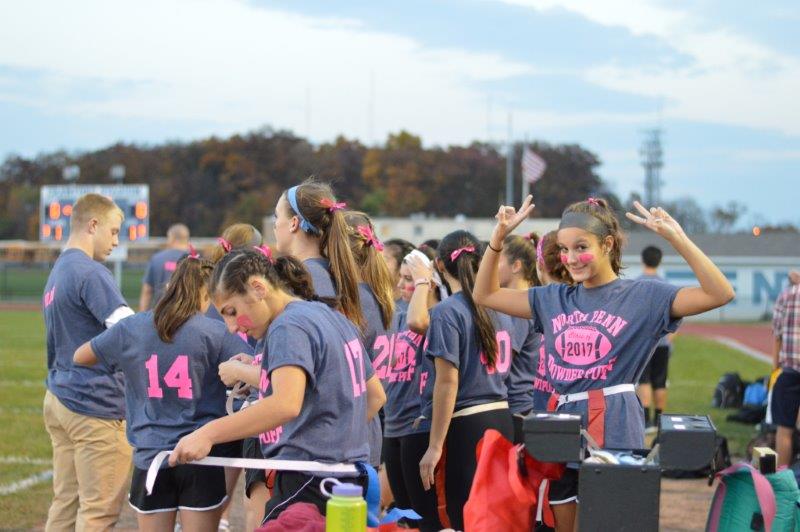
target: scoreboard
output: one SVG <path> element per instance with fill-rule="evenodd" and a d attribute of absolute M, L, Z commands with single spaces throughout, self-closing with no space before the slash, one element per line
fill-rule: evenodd
<path fill-rule="evenodd" d="M 47 185 L 40 188 L 40 240 L 44 242 L 64 242 L 69 238 L 70 220 L 73 206 L 77 199 L 88 193 L 97 193 L 111 198 L 123 211 L 125 218 L 121 227 L 119 238 L 121 244 L 149 239 L 149 185 Z"/>

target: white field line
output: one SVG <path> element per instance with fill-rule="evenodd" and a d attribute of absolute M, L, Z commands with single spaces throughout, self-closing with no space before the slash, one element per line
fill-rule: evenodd
<path fill-rule="evenodd" d="M 46 470 L 48 471 L 41 472 L 18 481 L 3 485 L 0 485 L 0 496 L 10 495 L 29 488 L 35 485 L 52 479 L 53 475 L 53 470 Z"/>
<path fill-rule="evenodd" d="M 729 337 L 723 336 L 710 336 L 708 337 L 731 348 L 737 350 L 754 359 L 761 361 L 771 362 L 772 358 L 770 355 L 764 352 L 750 347 Z"/>
<path fill-rule="evenodd" d="M 24 456 L 20 456 L 8 455 L 4 456 L 0 455 L 0 464 L 15 464 L 46 465 L 50 465 L 53 461 L 50 459 L 42 459 L 32 458 Z"/>

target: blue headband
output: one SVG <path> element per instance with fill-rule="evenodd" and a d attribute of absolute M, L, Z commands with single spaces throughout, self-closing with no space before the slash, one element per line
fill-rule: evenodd
<path fill-rule="evenodd" d="M 293 186 L 287 192 L 287 199 L 289 202 L 291 207 L 300 219 L 300 227 L 304 232 L 312 234 L 319 234 L 320 231 L 305 218 L 298 207 L 296 197 L 296 193 L 298 186 Z"/>

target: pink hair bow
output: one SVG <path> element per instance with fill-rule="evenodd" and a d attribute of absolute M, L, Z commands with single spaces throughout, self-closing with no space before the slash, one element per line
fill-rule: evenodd
<path fill-rule="evenodd" d="M 384 250 L 384 246 L 381 241 L 377 238 L 372 229 L 372 228 L 366 225 L 361 225 L 357 227 L 359 233 L 365 240 L 367 245 L 371 245 L 379 252 Z"/>
<path fill-rule="evenodd" d="M 274 260 L 272 250 L 268 245 L 265 244 L 260 246 L 253 246 L 255 250 L 259 251 L 271 264 L 274 264 Z"/>
<path fill-rule="evenodd" d="M 232 248 L 232 244 L 227 240 L 222 237 L 217 237 L 217 241 L 226 253 L 230 252 Z"/>
<path fill-rule="evenodd" d="M 475 253 L 475 246 L 466 246 L 455 250 L 451 253 L 450 258 L 451 262 L 455 262 L 463 253 Z"/>
<path fill-rule="evenodd" d="M 332 213 L 338 210 L 342 210 L 346 208 L 346 203 L 342 202 L 338 203 L 331 199 L 327 198 L 323 198 L 320 203 L 323 207 L 327 208 L 330 213 Z"/>
<path fill-rule="evenodd" d="M 543 236 L 544 237 L 540 238 L 537 244 L 536 249 L 537 262 L 541 265 L 544 266 L 543 248 L 545 237 Z"/>
<path fill-rule="evenodd" d="M 200 258 L 199 254 L 195 248 L 192 244 L 189 244 L 189 253 L 188 257 L 191 259 L 199 260 Z"/>
<path fill-rule="evenodd" d="M 588 203 L 595 206 L 600 206 L 599 200 L 593 197 L 589 197 L 587 200 L 587 204 Z"/>

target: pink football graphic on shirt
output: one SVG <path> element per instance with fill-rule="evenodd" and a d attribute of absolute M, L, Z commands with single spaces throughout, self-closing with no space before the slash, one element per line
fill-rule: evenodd
<path fill-rule="evenodd" d="M 173 272 L 176 270 L 177 264 L 175 261 L 166 261 L 164 264 L 164 270 L 166 271 Z"/>
<path fill-rule="evenodd" d="M 613 346 L 610 340 L 601 332 L 591 326 L 574 326 L 568 328 L 556 338 L 555 347 L 558 353 L 565 362 L 575 365 L 587 365 L 592 364 L 608 355 Z"/>

